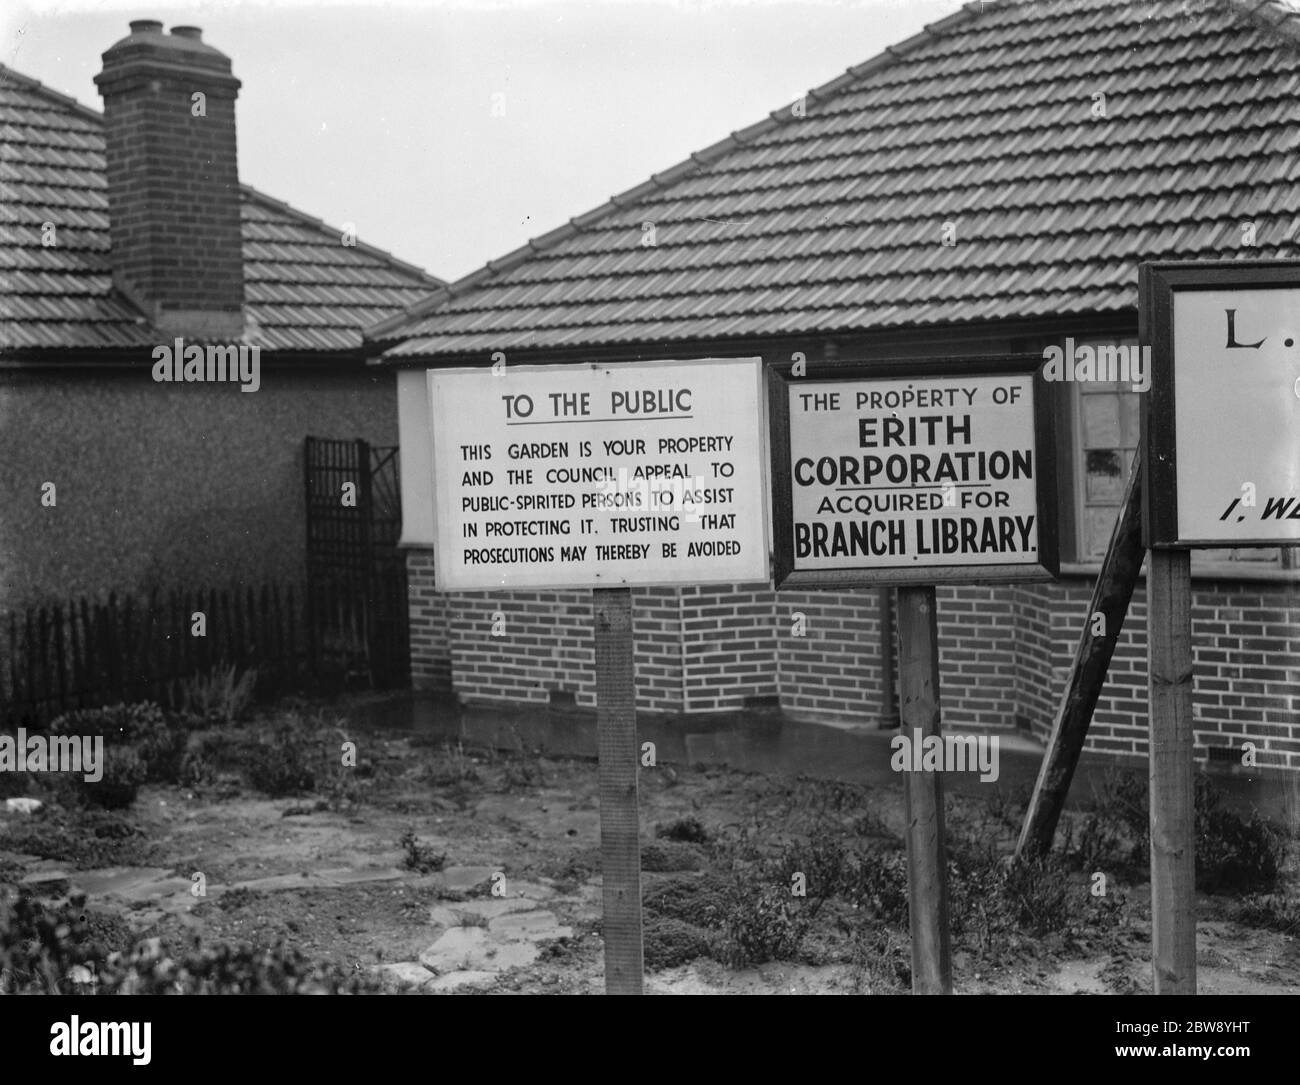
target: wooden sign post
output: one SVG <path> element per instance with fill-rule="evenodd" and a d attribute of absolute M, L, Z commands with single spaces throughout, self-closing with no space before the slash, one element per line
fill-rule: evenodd
<path fill-rule="evenodd" d="M 905 838 L 909 868 L 909 912 L 914 994 L 947 994 L 952 992 L 952 976 L 942 778 L 939 773 L 905 773 L 903 778 L 906 824 Z M 939 735 L 940 711 L 935 588 L 931 586 L 899 588 L 899 663 L 901 698 L 901 725 L 906 733 L 926 737 Z"/>
<path fill-rule="evenodd" d="M 595 643 L 603 911 L 602 934 L 605 945 L 606 994 L 642 994 L 643 964 L 643 939 L 641 907 L 638 796 L 638 769 L 631 594 L 628 588 L 598 588 L 593 591 Z"/>
<path fill-rule="evenodd" d="M 518 588 L 591 588 L 593 596 L 606 993 L 641 994 L 643 970 L 637 771 L 644 762 L 637 743 L 632 586 L 766 582 L 769 568 L 768 509 L 762 442 L 761 361 L 757 358 L 601 365 L 579 364 L 429 371 L 435 534 L 435 581 L 439 591 L 507 591 Z M 502 609 L 490 634 L 510 646 L 509 619 Z"/>
<path fill-rule="evenodd" d="M 1300 340 L 1300 263 L 1227 261 L 1142 264 L 1139 270 L 1140 340 L 1149 354 L 1150 391 L 1143 397 L 1142 418 L 1144 543 L 1149 548 L 1148 577 L 1150 815 L 1154 989 L 1156 994 L 1191 994 L 1196 992 L 1194 809 L 1190 552 L 1199 547 L 1273 547 L 1300 544 L 1300 381 L 1295 344 Z"/>
<path fill-rule="evenodd" d="M 1041 386 L 1039 355 L 871 362 L 823 362 L 818 377 L 796 377 L 789 366 L 775 367 L 769 376 L 776 587 L 844 589 L 868 585 L 898 587 L 898 662 L 900 681 L 900 734 L 913 751 L 940 747 L 940 688 L 935 584 L 1050 580 L 1057 572 L 1055 473 L 1050 398 Z M 903 774 L 914 994 L 952 993 L 952 978 L 941 770 L 916 755 Z"/>

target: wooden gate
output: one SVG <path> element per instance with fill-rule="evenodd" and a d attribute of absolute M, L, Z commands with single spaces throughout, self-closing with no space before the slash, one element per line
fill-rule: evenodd
<path fill-rule="evenodd" d="M 339 676 L 345 684 L 389 689 L 409 683 L 409 647 L 406 568 L 403 554 L 397 547 L 401 526 L 398 448 L 374 446 L 363 440 L 340 440 L 306 437 L 304 454 L 307 520 L 307 613 L 309 653 L 319 674 Z"/>

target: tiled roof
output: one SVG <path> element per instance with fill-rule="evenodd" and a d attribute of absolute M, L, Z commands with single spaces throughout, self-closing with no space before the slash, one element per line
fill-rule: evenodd
<path fill-rule="evenodd" d="M 974 3 L 808 95 L 803 116 L 791 104 L 584 216 L 476 272 L 367 332 L 389 360 L 481 357 L 492 351 L 562 349 L 859 331 L 1134 310 L 1137 264 L 1145 259 L 1300 258 L 1300 15 L 1283 0 L 1037 0 L 999 5 Z M 1242 246 L 1245 221 L 1255 223 L 1255 248 Z M 945 223 L 955 228 L 955 245 L 941 243 Z"/>
<path fill-rule="evenodd" d="M 102 115 L 0 64 L 0 351 L 88 349 L 152 346 L 159 338 L 135 307 L 112 287 Z M 442 281 L 367 245 L 343 246 L 341 232 L 247 186 L 241 186 L 245 296 L 250 341 L 268 350 L 315 351 L 357 351 L 362 347 L 361 328 L 404 310 Z M 56 245 L 42 245 L 42 225 L 54 223 Z"/>

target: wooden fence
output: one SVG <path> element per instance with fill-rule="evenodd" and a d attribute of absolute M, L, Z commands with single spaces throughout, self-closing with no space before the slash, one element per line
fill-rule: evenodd
<path fill-rule="evenodd" d="M 314 588 L 309 600 L 301 588 L 266 585 L 258 588 L 156 592 L 144 600 L 110 594 L 106 602 L 83 599 L 8 614 L 0 628 L 0 727 L 39 726 L 67 710 L 149 699 L 176 708 L 184 680 L 226 666 L 257 669 L 257 694 L 260 698 L 304 689 L 336 688 L 352 684 L 360 671 L 346 646 L 311 633 L 312 616 L 328 609 L 338 624 L 348 622 L 352 608 L 348 598 L 331 599 L 329 588 Z"/>

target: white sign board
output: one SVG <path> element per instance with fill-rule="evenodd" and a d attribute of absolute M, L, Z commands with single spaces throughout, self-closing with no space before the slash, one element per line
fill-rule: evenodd
<path fill-rule="evenodd" d="M 1271 288 L 1248 290 L 1177 290 L 1173 295 L 1174 416 L 1176 437 L 1177 533 L 1184 542 L 1227 546 L 1248 542 L 1300 542 L 1300 346 L 1300 289 Z"/>
<path fill-rule="evenodd" d="M 769 576 L 768 509 L 762 438 L 764 424 L 759 358 L 594 365 L 577 364 L 429 371 L 435 506 L 435 579 L 441 592 L 535 587 L 574 588 L 766 581 Z"/>
<path fill-rule="evenodd" d="M 855 572 L 901 583 L 1043 577 L 1055 571 L 1051 545 L 1043 547 L 1044 527 L 1039 507 L 1044 463 L 1040 456 L 1034 375 L 1028 371 L 993 375 L 896 377 L 846 380 L 789 381 L 783 390 L 788 417 L 788 465 L 789 527 L 778 529 L 778 582 L 793 574 L 792 584 L 815 584 L 818 574 Z"/>

